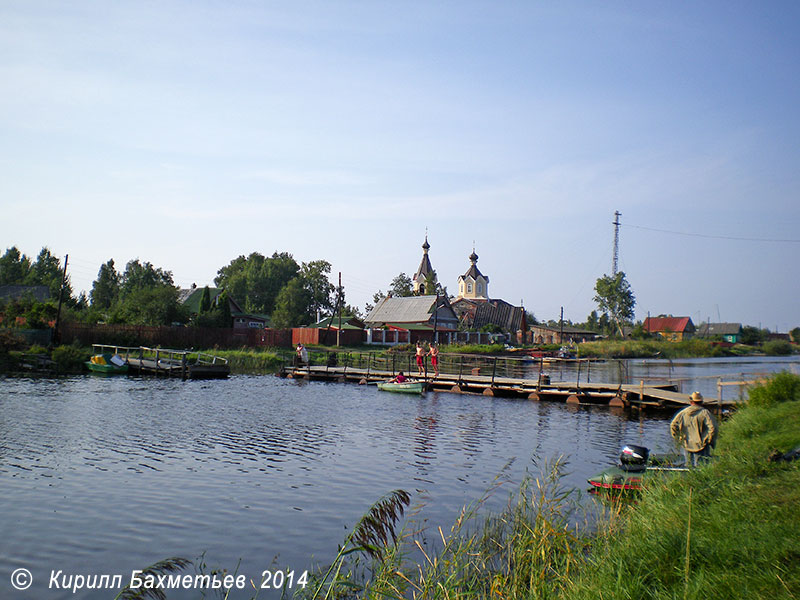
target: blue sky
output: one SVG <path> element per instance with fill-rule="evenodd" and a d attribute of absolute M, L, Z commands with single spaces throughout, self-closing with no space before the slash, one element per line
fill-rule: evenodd
<path fill-rule="evenodd" d="M 524 305 L 538 317 L 583 320 L 592 309 L 595 279 L 611 271 L 614 210 L 621 211 L 620 264 L 637 297 L 636 318 L 663 313 L 765 326 L 782 331 L 800 325 L 799 227 L 800 46 L 796 36 L 800 5 L 793 2 L 122 2 L 5 1 L 0 6 L 0 242 L 34 256 L 46 244 L 56 256 L 68 254 L 74 288 L 89 290 L 101 263 L 112 257 L 120 268 L 135 257 L 171 271 L 178 286 L 211 284 L 217 270 L 242 253 L 288 251 L 300 262 L 326 258 L 343 277 L 348 302 L 361 306 L 400 272 L 415 272 L 427 228 L 432 265 L 452 294 L 474 244 L 493 296 Z"/>

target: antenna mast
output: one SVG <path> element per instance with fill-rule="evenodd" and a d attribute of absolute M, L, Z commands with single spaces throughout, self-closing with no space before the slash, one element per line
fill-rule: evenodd
<path fill-rule="evenodd" d="M 612 277 L 617 275 L 618 270 L 619 239 L 619 227 L 620 225 L 619 218 L 622 214 L 618 211 L 615 211 L 615 221 L 612 223 L 615 225 L 614 238 L 613 250 L 612 269 Z"/>

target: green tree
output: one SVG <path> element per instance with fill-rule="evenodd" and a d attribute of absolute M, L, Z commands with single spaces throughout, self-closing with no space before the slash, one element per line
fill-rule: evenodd
<path fill-rule="evenodd" d="M 118 302 L 114 309 L 111 320 L 117 322 L 140 325 L 168 325 L 174 322 L 184 322 L 187 317 L 178 302 L 179 290 L 173 286 L 161 285 L 162 286 L 145 287 L 134 289 Z"/>
<path fill-rule="evenodd" d="M 742 327 L 741 341 L 743 344 L 750 345 L 758 345 L 767 339 L 767 332 L 759 328 L 750 325 Z"/>
<path fill-rule="evenodd" d="M 61 292 L 63 277 L 63 269 L 59 259 L 51 254 L 48 248 L 44 247 L 40 252 L 35 262 L 32 263 L 24 281 L 25 285 L 43 285 L 49 288 L 51 298 L 57 300 Z M 67 301 L 72 298 L 72 290 L 69 275 L 64 283 L 64 297 Z"/>
<path fill-rule="evenodd" d="M 623 271 L 619 271 L 615 276 L 606 275 L 598 279 L 596 283 L 594 300 L 598 305 L 599 310 L 613 321 L 620 336 L 623 336 L 623 324 L 630 323 L 634 315 L 635 298 Z"/>
<path fill-rule="evenodd" d="M 109 261 L 102 265 L 99 270 L 97 278 L 94 282 L 90 295 L 92 307 L 103 309 L 108 309 L 117 301 L 120 291 L 120 276 L 115 267 L 114 260 L 109 258 Z"/>
<path fill-rule="evenodd" d="M 211 304 L 210 291 L 208 287 L 209 286 L 205 286 L 201 294 L 201 300 L 200 298 L 199 308 L 198 312 L 201 314 L 206 313 L 211 309 Z"/>
<path fill-rule="evenodd" d="M 798 343 L 800 343 L 800 327 L 795 327 L 790 331 L 790 335 L 793 342 L 797 344 Z"/>
<path fill-rule="evenodd" d="M 185 310 L 178 302 L 179 289 L 173 285 L 171 273 L 155 267 L 149 262 L 141 263 L 136 259 L 128 262 L 121 278 L 119 297 L 112 310 L 111 321 L 134 324 L 149 325 L 168 325 L 174 322 L 184 322 L 187 317 Z"/>
<path fill-rule="evenodd" d="M 329 281 L 328 276 L 331 270 L 331 264 L 323 259 L 302 264 L 300 272 L 300 277 L 310 296 L 310 302 L 309 311 L 311 315 L 316 315 L 320 313 L 328 313 L 333 309 L 335 286 Z"/>
<path fill-rule="evenodd" d="M 290 253 L 275 253 L 268 259 L 259 253 L 253 252 L 247 257 L 239 256 L 226 266 L 219 269 L 214 281 L 217 286 L 224 288 L 241 303 L 246 311 L 271 314 L 275 308 L 276 299 L 282 288 L 300 272 L 300 267 Z"/>
<path fill-rule="evenodd" d="M 389 291 L 393 297 L 407 297 L 413 295 L 413 283 L 410 277 L 402 271 L 400 274 L 393 278 L 389 287 Z"/>
<path fill-rule="evenodd" d="M 0 285 L 23 285 L 31 267 L 30 259 L 19 251 L 14 245 L 6 250 L 5 254 L 0 259 Z"/>
<path fill-rule="evenodd" d="M 120 289 L 120 296 L 124 298 L 134 291 L 144 289 L 158 287 L 173 287 L 173 281 L 171 272 L 154 267 L 150 262 L 140 263 L 138 259 L 128 261 L 125 272 L 122 274 Z"/>
<path fill-rule="evenodd" d="M 282 288 L 275 302 L 275 309 L 272 315 L 273 326 L 277 328 L 286 328 L 307 325 L 311 323 L 313 318 L 310 309 L 312 302 L 311 292 L 300 277 L 296 277 Z"/>

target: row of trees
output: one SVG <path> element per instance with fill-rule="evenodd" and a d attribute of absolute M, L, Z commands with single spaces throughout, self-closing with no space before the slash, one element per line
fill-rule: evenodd
<path fill-rule="evenodd" d="M 121 272 L 117 268 L 113 258 L 101 266 L 88 298 L 83 295 L 74 298 L 68 275 L 64 287 L 65 310 L 69 318 L 81 321 L 157 325 L 177 323 L 186 324 L 231 326 L 228 297 L 235 298 L 245 313 L 270 316 L 274 327 L 289 327 L 309 324 L 332 311 L 338 298 L 343 302 L 343 294 L 329 280 L 332 265 L 324 260 L 298 263 L 288 252 L 274 253 L 270 258 L 256 252 L 246 256 L 240 256 L 219 270 L 213 284 L 225 290 L 213 306 L 202 298 L 200 314 L 191 314 L 180 301 L 180 290 L 175 284 L 171 272 L 137 259 L 129 261 Z M 63 270 L 60 260 L 44 247 L 35 261 L 22 254 L 16 247 L 11 247 L 0 258 L 0 285 L 46 285 L 50 291 L 50 298 L 42 303 L 29 297 L 5 304 L 12 321 L 19 315 L 36 312 L 36 323 L 43 326 L 52 317 L 61 289 Z"/>

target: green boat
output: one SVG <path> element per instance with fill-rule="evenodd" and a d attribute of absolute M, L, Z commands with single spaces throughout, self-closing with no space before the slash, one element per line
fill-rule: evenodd
<path fill-rule="evenodd" d="M 620 456 L 620 464 L 608 468 L 588 479 L 588 483 L 598 490 L 641 490 L 646 478 L 656 473 L 686 472 L 688 468 L 682 465 L 682 458 L 677 455 L 650 455 L 648 448 L 629 444 L 624 447 Z"/>
<path fill-rule="evenodd" d="M 426 382 L 418 381 L 406 381 L 401 383 L 397 382 L 386 382 L 378 384 L 378 388 L 383 391 L 405 393 L 422 394 L 425 390 Z"/>
<path fill-rule="evenodd" d="M 88 369 L 93 372 L 107 374 L 127 374 L 129 367 L 128 363 L 121 357 L 117 354 L 104 353 L 93 355 L 90 360 L 85 363 Z"/>

